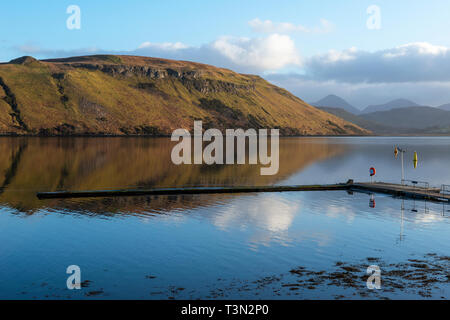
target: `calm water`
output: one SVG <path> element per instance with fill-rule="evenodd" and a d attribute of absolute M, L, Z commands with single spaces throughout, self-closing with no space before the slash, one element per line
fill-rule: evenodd
<path fill-rule="evenodd" d="M 399 144 L 409 150 L 405 157 L 406 179 L 429 181 L 431 185 L 450 184 L 450 138 L 365 138 L 288 138 L 280 140 L 280 170 L 276 176 L 259 176 L 259 166 L 237 165 L 233 166 L 171 165 L 170 154 L 173 144 L 168 139 L 136 138 L 0 138 L 0 299 L 7 299 L 85 299 L 123 298 L 127 299 L 268 298 L 420 298 L 449 298 L 450 206 L 419 201 L 397 199 L 384 195 L 375 195 L 375 209 L 369 206 L 370 195 L 361 193 L 349 194 L 343 191 L 323 192 L 111 198 L 41 201 L 34 196 L 37 191 L 103 189 L 133 187 L 212 186 L 330 183 L 345 182 L 350 178 L 367 182 L 369 167 L 376 166 L 377 180 L 398 182 L 400 178 L 400 161 L 393 156 L 393 145 Z M 363 277 L 369 264 L 381 265 L 384 290 L 368 291 Z M 73 291 L 66 289 L 66 268 L 70 265 L 80 265 L 84 287 Z M 348 264 L 360 278 L 333 283 L 333 277 L 349 277 L 338 273 Z M 423 276 L 424 263 L 429 274 L 434 274 L 433 281 L 416 280 Z M 307 269 L 305 280 L 290 271 L 299 267 Z M 412 157 L 415 150 L 419 155 L 419 166 L 413 170 Z M 391 271 L 400 269 L 409 272 L 400 279 Z M 302 285 L 308 280 L 314 285 Z"/>

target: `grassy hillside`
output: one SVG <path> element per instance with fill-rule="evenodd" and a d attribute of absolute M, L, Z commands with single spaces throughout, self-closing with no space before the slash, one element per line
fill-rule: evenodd
<path fill-rule="evenodd" d="M 227 70 L 197 63 L 131 56 L 99 55 L 40 61 L 28 57 L 24 57 L 0 65 L 0 134 L 62 135 L 78 134 L 115 135 L 169 135 L 174 129 L 181 128 L 192 130 L 193 120 L 203 120 L 204 128 L 213 127 L 221 129 L 230 128 L 279 128 L 283 135 L 351 135 L 368 134 L 366 130 L 313 107 L 286 91 L 269 83 L 258 76 L 240 74 Z"/>

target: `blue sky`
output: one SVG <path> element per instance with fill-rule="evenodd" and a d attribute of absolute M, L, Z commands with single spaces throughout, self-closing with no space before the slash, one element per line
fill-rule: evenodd
<path fill-rule="evenodd" d="M 266 1 L 262 0 L 220 1 L 145 1 L 139 0 L 117 1 L 60 1 L 40 0 L 42 1 L 2 2 L 0 25 L 3 31 L 0 36 L 0 61 L 8 61 L 21 55 L 32 55 L 38 58 L 46 58 L 104 52 L 149 55 L 198 61 L 231 68 L 239 72 L 257 73 L 286 88 L 308 101 L 314 101 L 329 93 L 339 94 L 359 107 L 364 107 L 366 103 L 383 103 L 387 99 L 401 97 L 419 100 L 418 103 L 429 104 L 450 103 L 447 84 L 450 80 L 444 75 L 437 75 L 442 70 L 446 71 L 450 56 L 445 49 L 450 47 L 450 18 L 450 2 L 445 0 L 414 1 L 371 1 L 359 0 L 337 1 Z M 81 11 L 81 30 L 69 30 L 66 26 L 67 15 L 66 10 L 69 5 L 78 5 Z M 365 22 L 370 16 L 366 10 L 372 4 L 380 8 L 381 29 L 369 30 Z M 386 53 L 395 57 L 395 61 L 386 62 Z M 420 72 L 412 73 L 409 69 L 418 64 Z M 419 83 L 422 90 L 414 90 Z"/>

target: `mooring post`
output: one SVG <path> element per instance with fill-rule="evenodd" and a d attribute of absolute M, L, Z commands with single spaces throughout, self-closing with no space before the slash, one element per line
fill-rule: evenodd
<path fill-rule="evenodd" d="M 402 186 L 404 183 L 404 155 L 403 157 L 404 153 L 405 152 L 401 151 L 401 160 L 402 176 Z"/>
<path fill-rule="evenodd" d="M 395 146 L 394 154 L 396 158 L 399 151 L 401 154 L 401 185 L 404 185 L 404 179 L 405 181 L 404 172 L 404 153 L 407 151 Z"/>

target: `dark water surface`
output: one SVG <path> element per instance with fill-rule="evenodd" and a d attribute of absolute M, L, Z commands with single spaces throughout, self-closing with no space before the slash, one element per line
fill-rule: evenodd
<path fill-rule="evenodd" d="M 113 299 L 280 298 L 450 298 L 450 236 L 449 205 L 398 199 L 379 194 L 375 195 L 375 209 L 369 206 L 370 195 L 361 193 L 349 194 L 345 191 L 323 192 L 109 198 L 41 201 L 34 196 L 37 191 L 109 189 L 132 187 L 158 187 L 303 184 L 344 182 L 350 178 L 367 182 L 369 167 L 376 166 L 376 180 L 398 182 L 400 178 L 400 160 L 393 157 L 393 146 L 398 143 L 409 151 L 405 156 L 406 179 L 429 181 L 433 185 L 450 184 L 450 138 L 365 138 L 285 138 L 280 140 L 280 170 L 276 176 L 260 176 L 260 166 L 241 165 L 225 166 L 190 165 L 174 166 L 169 159 L 173 143 L 164 138 L 0 138 L 0 299 L 66 298 Z M 373 291 L 366 288 L 366 267 L 374 264 L 381 267 L 382 289 Z M 66 269 L 70 264 L 81 267 L 83 286 L 82 290 L 68 290 Z M 419 166 L 414 170 L 412 161 L 414 150 L 419 154 Z"/>

